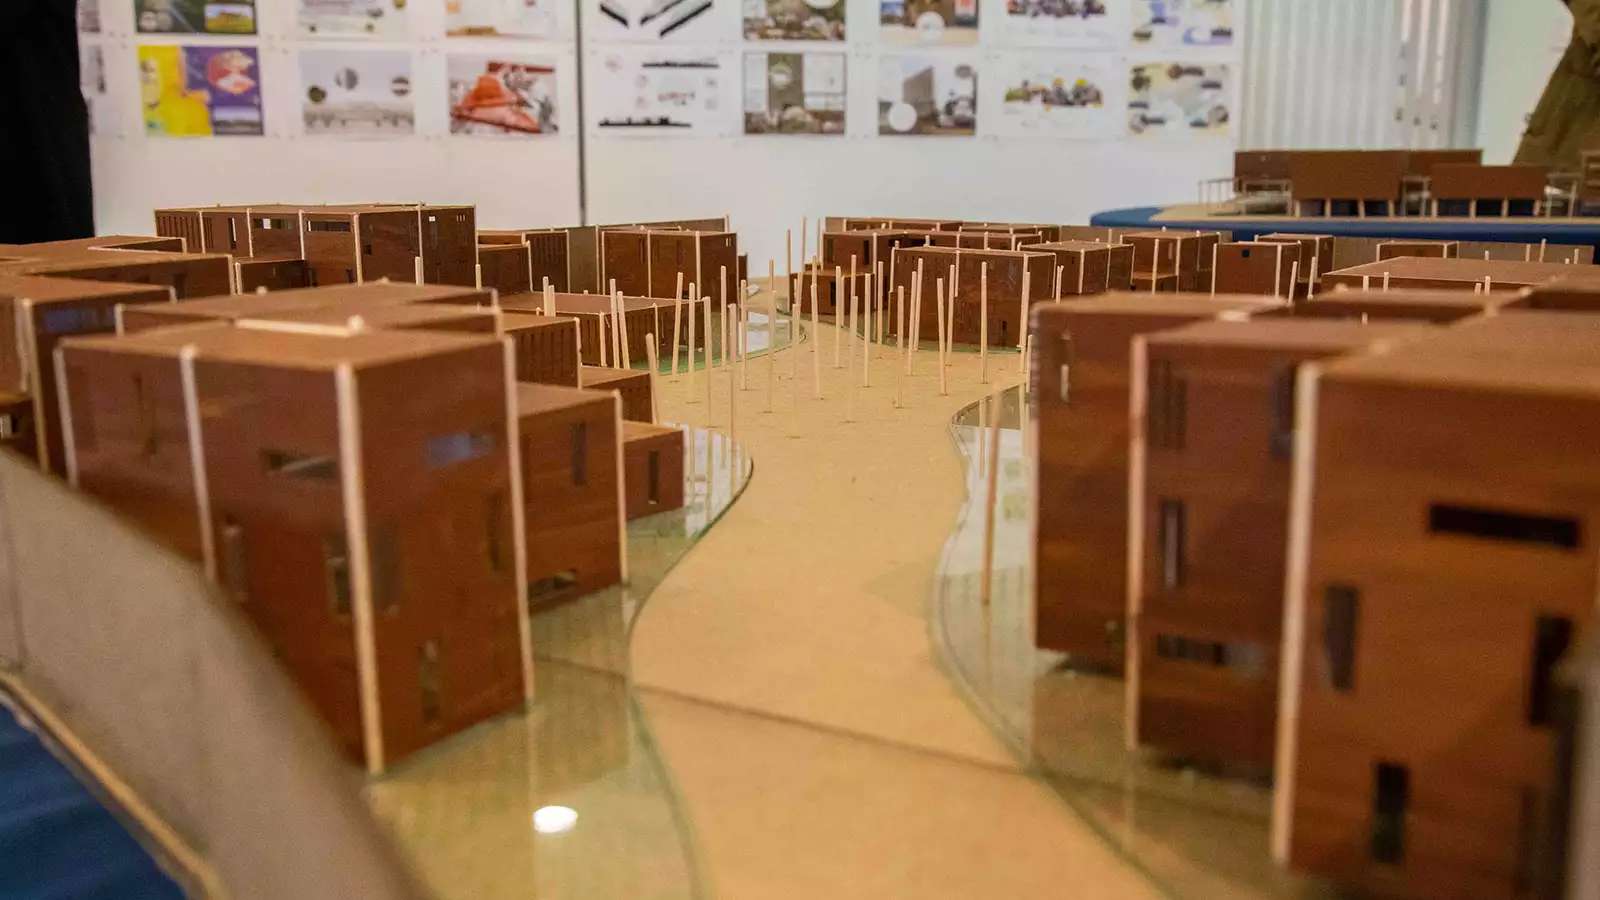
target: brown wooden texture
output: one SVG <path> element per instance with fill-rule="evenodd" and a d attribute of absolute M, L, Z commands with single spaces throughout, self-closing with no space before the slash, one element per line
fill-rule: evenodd
<path fill-rule="evenodd" d="M 626 516 L 630 520 L 683 507 L 685 500 L 685 433 L 681 428 L 655 425 L 626 420 L 623 424 L 624 482 L 626 505 Z"/>
<path fill-rule="evenodd" d="M 618 444 L 620 440 L 614 399 L 606 393 L 545 385 L 518 384 L 528 559 L 529 601 L 536 605 L 555 603 L 615 584 L 621 579 L 621 510 L 618 500 Z"/>
<path fill-rule="evenodd" d="M 1217 251 L 1213 286 L 1218 293 L 1259 294 L 1290 300 L 1295 299 L 1298 281 L 1296 277 L 1297 265 L 1303 267 L 1310 263 L 1299 260 L 1303 248 L 1299 243 L 1279 242 L 1243 242 L 1220 244 Z"/>
<path fill-rule="evenodd" d="M 991 346 L 1013 346 L 1017 344 L 1024 271 L 1028 272 L 1029 308 L 1053 299 L 1054 254 L 1004 250 L 963 250 L 935 247 L 915 247 L 898 250 L 893 287 L 906 289 L 908 307 L 911 303 L 913 278 L 919 262 L 923 267 L 921 336 L 925 339 L 938 334 L 937 281 L 948 278 L 951 265 L 956 267 L 956 288 L 952 338 L 955 343 L 976 344 L 981 338 L 983 272 L 987 266 L 988 341 Z M 946 301 L 950 301 L 950 285 L 946 284 Z M 886 320 L 892 333 L 894 322 Z"/>
<path fill-rule="evenodd" d="M 648 423 L 653 422 L 650 376 L 648 372 L 585 365 L 580 368 L 580 384 L 585 389 L 609 393 L 615 392 L 621 397 L 622 416 L 625 420 Z"/>

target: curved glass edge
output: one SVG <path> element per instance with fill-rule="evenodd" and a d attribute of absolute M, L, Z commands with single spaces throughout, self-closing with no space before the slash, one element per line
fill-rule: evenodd
<path fill-rule="evenodd" d="M 1271 787 L 1259 781 L 1227 777 L 1173 763 L 1147 752 L 1126 750 L 1124 739 L 1125 682 L 1119 677 L 1069 669 L 1064 655 L 1033 647 L 1030 532 L 1033 483 L 1027 452 L 1026 396 L 1020 387 L 1003 391 L 959 410 L 950 423 L 951 436 L 963 460 L 968 495 L 940 558 L 929 614 L 930 639 L 941 664 L 968 703 L 1029 771 L 1046 781 L 1069 807 L 1158 890 L 1179 897 L 1336 897 L 1331 887 L 1290 873 L 1273 863 L 1269 850 Z M 983 550 L 991 428 L 999 431 L 994 548 L 986 606 L 982 590 Z"/>
<path fill-rule="evenodd" d="M 747 487 L 755 466 L 744 448 L 719 432 L 686 426 L 685 506 L 628 523 L 630 582 L 532 612 L 537 700 L 525 710 L 493 719 L 425 750 L 367 786 L 367 798 L 434 892 L 442 898 L 563 898 L 605 900 L 621 897 L 667 900 L 705 897 L 708 892 L 692 825 L 634 691 L 627 654 L 632 629 L 648 597 L 689 550 L 721 518 Z"/>

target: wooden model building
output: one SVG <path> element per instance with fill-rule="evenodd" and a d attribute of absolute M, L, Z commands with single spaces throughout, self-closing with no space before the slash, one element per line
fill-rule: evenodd
<path fill-rule="evenodd" d="M 684 505 L 685 434 L 681 428 L 656 425 L 637 421 L 624 421 L 622 427 L 626 516 L 629 520 L 680 508 Z"/>
<path fill-rule="evenodd" d="M 627 578 L 625 534 L 621 404 L 617 396 L 590 390 L 524 383 L 517 384 L 522 479 L 525 502 L 529 602 L 537 606 L 555 603 L 618 583 Z"/>
<path fill-rule="evenodd" d="M 1554 794 L 1557 799 L 1544 836 L 1548 853 L 1543 868 L 1552 887 L 1550 896 L 1587 897 L 1600 890 L 1600 873 L 1592 863 L 1600 856 L 1600 832 L 1592 824 L 1600 820 L 1600 738 L 1600 630 L 1591 626 L 1586 637 L 1574 643 L 1562 660 L 1557 674 L 1559 687 L 1555 705 L 1559 720 Z"/>
<path fill-rule="evenodd" d="M 952 302 L 951 268 L 956 270 L 951 340 L 956 343 L 978 344 L 984 335 L 983 306 L 987 302 L 987 338 L 990 346 L 1017 346 L 1020 329 L 1027 327 L 1024 309 L 1053 298 L 1055 283 L 1055 255 L 1048 253 L 1002 250 L 960 250 L 938 247 L 917 247 L 900 249 L 895 256 L 892 292 L 885 292 L 881 309 L 892 331 L 898 290 L 905 289 L 908 321 L 913 315 L 915 278 L 921 270 L 920 335 L 925 340 L 938 335 L 938 281 L 945 280 L 945 303 Z M 986 302 L 984 273 L 987 272 Z"/>
<path fill-rule="evenodd" d="M 1211 283 L 1219 293 L 1258 294 L 1295 301 L 1300 281 L 1298 274 L 1307 263 L 1301 260 L 1303 248 L 1299 243 L 1277 242 L 1227 242 L 1217 245 Z"/>
<path fill-rule="evenodd" d="M 1132 246 L 1069 240 L 1023 245 L 1020 249 L 1026 252 L 1051 253 L 1055 258 L 1054 266 L 1060 269 L 1059 284 L 1053 276 L 1051 280 L 1051 294 L 1062 296 L 1080 296 L 1107 292 L 1112 290 L 1125 291 L 1131 289 Z M 1122 272 L 1126 277 L 1113 279 L 1113 250 L 1124 249 L 1127 263 Z"/>
<path fill-rule="evenodd" d="M 1134 246 L 1132 277 L 1134 291 L 1178 291 L 1189 292 L 1209 288 L 1215 247 L 1226 237 L 1219 232 L 1179 231 L 1178 230 L 1127 232 L 1122 235 L 1123 242 Z"/>
<path fill-rule="evenodd" d="M 1493 314 L 1518 302 L 1515 294 L 1501 291 L 1487 293 L 1453 290 L 1401 288 L 1385 291 L 1340 288 L 1322 293 L 1296 306 L 1294 313 L 1297 317 L 1364 320 L 1407 320 L 1445 324 L 1476 316 Z"/>
<path fill-rule="evenodd" d="M 1600 312 L 1600 271 L 1591 268 L 1556 278 L 1526 290 L 1514 305 L 1519 308 L 1558 311 Z"/>
<path fill-rule="evenodd" d="M 480 230 L 477 237 L 480 248 L 490 245 L 526 245 L 529 271 L 530 290 L 541 290 L 547 278 L 552 289 L 559 292 L 576 290 L 570 273 L 569 234 L 566 229 L 524 229 L 520 230 Z"/>
<path fill-rule="evenodd" d="M 263 290 L 276 291 L 305 288 L 311 286 L 310 270 L 303 259 L 295 258 L 258 258 L 236 259 L 234 264 L 237 293 L 252 293 Z"/>
<path fill-rule="evenodd" d="M 680 277 L 684 285 L 695 284 L 703 296 L 736 300 L 739 272 L 736 235 L 730 232 L 638 229 L 607 229 L 600 232 L 600 276 L 604 291 L 611 291 L 612 284 L 626 295 L 644 297 L 670 297 Z"/>
<path fill-rule="evenodd" d="M 1552 799 L 1554 666 L 1595 611 L 1600 482 L 1592 449 L 1600 407 L 1600 318 L 1581 314 L 1532 312 L 1473 319 L 1384 353 L 1305 366 L 1300 374 L 1272 849 L 1279 860 L 1363 892 L 1391 896 L 1525 897 L 1538 850 L 1534 837 Z"/>
<path fill-rule="evenodd" d="M 1433 215 L 1439 215 L 1443 204 L 1461 204 L 1469 216 L 1477 217 L 1482 203 L 1488 203 L 1496 215 L 1505 216 L 1515 212 L 1525 215 L 1538 215 L 1543 204 L 1549 173 L 1548 167 L 1539 165 L 1484 165 L 1474 162 L 1438 163 L 1431 168 L 1429 189 Z"/>
<path fill-rule="evenodd" d="M 1371 323 L 1275 317 L 1236 322 L 1211 319 L 1133 339 L 1129 574 L 1128 735 L 1129 746 L 1147 746 L 1186 758 L 1265 772 L 1273 761 L 1289 486 L 1294 432 L 1294 380 L 1303 362 L 1374 351 L 1436 330 L 1416 323 Z"/>
<path fill-rule="evenodd" d="M 1383 215 L 1392 215 L 1400 198 L 1409 159 L 1407 151 L 1358 151 L 1329 150 L 1295 152 L 1288 155 L 1287 166 L 1292 187 L 1291 215 L 1301 215 L 1306 204 L 1317 204 L 1323 216 L 1333 216 L 1337 202 L 1349 204 L 1348 213 L 1365 217 L 1373 207 L 1381 209 Z"/>
<path fill-rule="evenodd" d="M 579 386 L 578 320 L 572 317 L 539 315 L 512 311 L 502 313 L 500 318 L 501 334 L 513 343 L 517 381 L 521 381 L 575 387 Z"/>
<path fill-rule="evenodd" d="M 34 399 L 26 392 L 11 390 L 0 390 L 0 446 L 37 461 L 38 453 L 37 442 L 34 426 Z"/>
<path fill-rule="evenodd" d="M 617 331 L 612 298 L 606 295 L 555 293 L 553 297 L 556 315 L 576 319 L 582 358 L 586 365 L 617 365 L 643 363 L 646 359 L 646 348 L 650 335 L 654 334 L 658 359 L 671 353 L 673 301 L 647 297 L 623 296 L 620 302 L 623 318 L 621 332 Z M 501 298 L 501 309 L 531 313 L 542 313 L 545 308 L 545 296 L 538 293 Z M 689 305 L 685 302 L 681 307 L 681 315 L 689 315 Z M 620 349 L 623 355 L 621 359 L 615 358 Z M 686 322 L 679 327 L 687 329 Z"/>
<path fill-rule="evenodd" d="M 1298 256 L 1300 263 L 1299 276 L 1300 292 L 1302 296 L 1310 296 L 1312 281 L 1320 279 L 1321 274 L 1335 267 L 1335 236 L 1324 234 L 1303 234 L 1278 232 L 1258 236 L 1255 240 L 1259 242 L 1277 242 L 1297 244 L 1301 248 Z"/>
<path fill-rule="evenodd" d="M 583 365 L 579 375 L 581 387 L 590 390 L 617 394 L 620 399 L 623 420 L 648 423 L 654 422 L 651 374 L 647 371 Z"/>
<path fill-rule="evenodd" d="M 526 571 L 515 399 L 507 349 L 496 339 L 418 331 L 359 332 L 337 337 L 215 325 L 70 341 L 61 350 L 69 401 L 74 483 L 145 520 L 176 546 L 199 547 L 206 569 L 261 629 L 347 752 L 376 773 L 427 744 L 521 703 L 532 686 L 526 610 L 521 600 Z M 184 492 L 178 474 L 191 459 L 192 486 Z M 187 515 L 199 541 L 183 536 L 180 521 Z"/>
<path fill-rule="evenodd" d="M 1203 320 L 1282 308 L 1282 304 L 1260 297 L 1112 293 L 1066 303 L 1037 305 L 1032 312 L 1031 434 L 1037 507 L 1033 523 L 1036 641 L 1041 648 L 1066 652 L 1077 661 L 1099 667 L 1123 668 L 1128 576 L 1129 403 L 1131 342 L 1136 336 Z"/>
<path fill-rule="evenodd" d="M 864 263 L 859 263 L 853 276 L 847 259 L 843 264 L 808 263 L 793 276 L 793 301 L 795 310 L 810 315 L 812 311 L 813 283 L 815 281 L 816 315 L 820 320 L 833 321 L 841 309 L 848 310 L 851 296 L 862 297 L 867 296 L 872 273 Z"/>
<path fill-rule="evenodd" d="M 233 287 L 233 272 L 227 255 L 176 252 L 154 249 L 135 249 L 148 242 L 159 243 L 160 239 L 114 237 L 20 245 L 0 245 L 0 275 L 31 275 L 170 287 L 178 300 L 229 294 Z"/>
<path fill-rule="evenodd" d="M 1460 244 L 1456 241 L 1428 240 L 1387 240 L 1377 244 L 1377 260 L 1384 260 L 1403 257 L 1455 258 L 1460 257 Z"/>
<path fill-rule="evenodd" d="M 0 368 L 0 387 L 27 395 L 32 400 L 31 425 L 36 444 L 31 451 L 44 471 L 65 475 L 67 464 L 53 351 L 59 342 L 67 336 L 115 332 L 119 307 L 139 305 L 173 306 L 172 288 L 151 285 L 123 284 L 56 277 L 0 275 Z"/>
<path fill-rule="evenodd" d="M 344 285 L 217 297 L 158 307 L 126 307 L 119 312 L 120 330 L 130 332 L 173 325 L 206 322 L 234 322 L 243 319 L 337 310 L 356 312 L 372 307 L 411 304 L 439 304 L 487 307 L 492 297 L 491 293 L 473 288 L 415 284 L 404 282 L 374 282 L 357 285 Z"/>
<path fill-rule="evenodd" d="M 501 296 L 531 293 L 534 289 L 529 248 L 527 244 L 480 244 L 478 248 L 478 263 L 481 287 L 495 290 Z"/>
<path fill-rule="evenodd" d="M 1377 286 L 1387 277 L 1392 288 L 1436 288 L 1472 291 L 1477 286 L 1488 286 L 1489 290 L 1514 290 L 1533 286 L 1573 273 L 1571 266 L 1557 263 L 1447 258 L 1427 258 L 1406 256 L 1336 270 L 1323 275 L 1323 287 L 1329 289 L 1341 285 L 1351 288 Z"/>

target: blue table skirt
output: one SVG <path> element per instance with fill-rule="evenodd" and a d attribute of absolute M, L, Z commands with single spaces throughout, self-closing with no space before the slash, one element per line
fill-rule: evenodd
<path fill-rule="evenodd" d="M 110 811 L 56 758 L 35 733 L 24 727 L 4 704 L 0 702 L 0 897 L 22 900 L 179 900 L 185 895 Z"/>
<path fill-rule="evenodd" d="M 1595 246 L 1600 261 L 1600 218 L 1577 224 L 1539 219 L 1439 220 L 1421 217 L 1392 219 L 1328 218 L 1238 219 L 1227 217 L 1180 220 L 1153 220 L 1164 211 L 1162 207 L 1135 207 L 1103 211 L 1093 216 L 1089 224 L 1100 227 L 1230 231 L 1238 241 L 1252 240 L 1260 235 L 1277 232 L 1326 234 L 1349 237 L 1381 237 L 1537 244 L 1542 238 L 1552 244 Z"/>

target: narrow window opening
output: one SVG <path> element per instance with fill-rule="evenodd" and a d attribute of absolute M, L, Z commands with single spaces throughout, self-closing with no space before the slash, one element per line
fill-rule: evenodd
<path fill-rule="evenodd" d="M 331 455 L 305 454 L 280 450 L 266 449 L 261 452 L 263 464 L 269 473 L 315 480 L 331 480 L 338 477 L 338 463 Z"/>
<path fill-rule="evenodd" d="M 325 573 L 328 583 L 331 611 L 337 617 L 347 619 L 351 614 L 351 599 L 352 591 L 347 544 L 343 534 L 324 536 L 323 544 Z"/>
<path fill-rule="evenodd" d="M 1501 541 L 1541 544 L 1567 549 L 1575 549 L 1581 544 L 1581 526 L 1576 518 L 1520 513 L 1488 508 L 1446 504 L 1432 504 L 1429 508 L 1429 528 L 1432 532 Z"/>
<path fill-rule="evenodd" d="M 156 423 L 156 412 L 153 397 L 147 389 L 142 374 L 136 373 L 132 376 L 138 422 L 138 429 L 140 437 L 140 453 L 148 460 L 156 456 L 160 451 L 159 432 Z"/>
<path fill-rule="evenodd" d="M 1381 863 L 1396 864 L 1402 862 L 1404 857 L 1406 824 L 1405 819 L 1409 796 L 1409 772 L 1407 767 L 1380 761 L 1375 767 L 1370 848 L 1373 859 Z"/>
<path fill-rule="evenodd" d="M 1354 661 L 1360 593 L 1356 588 L 1346 585 L 1331 585 L 1325 591 L 1323 641 L 1331 685 L 1336 691 L 1347 692 L 1353 689 Z"/>
<path fill-rule="evenodd" d="M 1176 374 L 1172 364 L 1164 360 L 1158 360 L 1152 364 L 1148 380 L 1148 398 L 1147 425 L 1149 440 L 1153 447 L 1183 450 L 1186 428 L 1187 382 L 1185 378 Z"/>
<path fill-rule="evenodd" d="M 441 703 L 440 651 L 438 639 L 430 639 L 422 643 L 419 653 L 418 675 L 421 713 L 424 724 L 433 724 L 438 722 L 442 714 Z"/>
<path fill-rule="evenodd" d="M 532 600 L 546 599 L 560 595 L 573 588 L 577 583 L 577 572 L 572 569 L 567 569 L 546 577 L 534 580 L 529 587 L 529 595 Z"/>
<path fill-rule="evenodd" d="M 1528 723 L 1533 726 L 1549 726 L 1552 722 L 1552 699 L 1555 692 L 1554 673 L 1557 664 L 1570 645 L 1573 631 L 1573 622 L 1565 617 L 1540 615 L 1536 621 L 1532 651 L 1527 710 Z"/>
<path fill-rule="evenodd" d="M 231 515 L 224 515 L 221 531 L 221 555 L 223 584 L 235 601 L 242 603 L 248 599 L 248 568 L 244 529 Z"/>
<path fill-rule="evenodd" d="M 1185 577 L 1186 507 L 1182 500 L 1160 499 L 1159 504 L 1158 536 L 1161 562 L 1161 582 L 1164 590 L 1173 590 L 1182 586 Z"/>
<path fill-rule="evenodd" d="M 659 503 L 660 471 L 660 452 L 656 450 L 651 450 L 648 455 L 647 461 L 648 475 L 648 501 L 653 505 Z"/>
<path fill-rule="evenodd" d="M 1287 366 L 1274 377 L 1271 400 L 1273 423 L 1270 448 L 1273 458 L 1286 459 L 1292 457 L 1296 406 L 1296 388 L 1297 366 Z"/>

